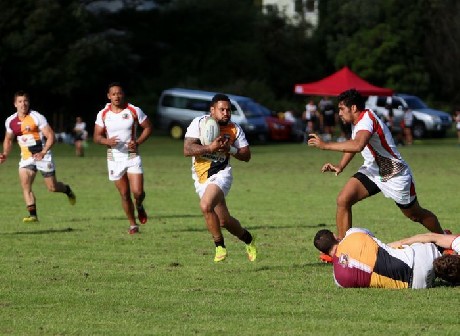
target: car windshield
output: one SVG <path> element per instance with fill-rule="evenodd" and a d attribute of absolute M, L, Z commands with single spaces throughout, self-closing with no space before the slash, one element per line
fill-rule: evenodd
<path fill-rule="evenodd" d="M 424 109 L 429 107 L 420 99 L 421 98 L 416 97 L 406 97 L 405 100 L 407 104 L 410 109 Z"/>
<path fill-rule="evenodd" d="M 240 106 L 244 113 L 247 118 L 251 118 L 264 116 L 264 113 L 261 107 L 261 105 L 251 100 L 246 100 L 244 101 L 239 101 Z"/>

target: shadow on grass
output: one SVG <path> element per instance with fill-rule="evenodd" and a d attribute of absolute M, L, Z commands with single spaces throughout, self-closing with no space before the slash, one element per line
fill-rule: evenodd
<path fill-rule="evenodd" d="M 280 226 L 274 225 L 261 225 L 251 226 L 250 228 L 251 230 L 256 229 L 283 229 L 302 228 L 321 228 L 331 226 L 324 223 L 317 223 L 319 224 L 303 225 L 305 224 L 293 225 L 284 225 Z"/>
<path fill-rule="evenodd" d="M 201 214 L 195 215 L 186 214 L 182 215 L 160 215 L 154 216 L 159 219 L 170 218 L 201 218 L 202 216 Z"/>
<path fill-rule="evenodd" d="M 328 264 L 324 263 L 318 261 L 318 262 L 309 263 L 301 264 L 288 265 L 260 266 L 253 270 L 253 272 L 257 272 L 270 271 L 277 270 L 300 269 L 312 267 L 317 268 L 317 267 L 324 268 L 322 267 L 327 268 L 332 270 L 332 264 Z"/>
<path fill-rule="evenodd" d="M 25 231 L 21 231 L 10 233 L 7 234 L 18 235 L 32 235 L 41 234 L 60 233 L 67 233 L 77 231 L 81 231 L 81 230 L 68 227 L 69 228 L 59 229 L 49 229 L 43 230 Z"/>
<path fill-rule="evenodd" d="M 274 230 L 272 229 L 282 230 L 287 229 L 310 228 L 316 228 L 325 227 L 328 225 L 323 223 L 318 223 L 320 224 L 310 225 L 285 225 L 281 226 L 271 225 L 264 225 L 254 226 L 248 227 L 250 231 L 255 230 L 267 229 Z M 176 229 L 168 230 L 168 232 L 200 232 L 207 231 L 207 227 L 186 227 L 188 228 Z M 188 216 L 191 217 L 202 217 L 201 215 L 199 216 Z M 158 217 L 162 219 L 163 216 Z"/>

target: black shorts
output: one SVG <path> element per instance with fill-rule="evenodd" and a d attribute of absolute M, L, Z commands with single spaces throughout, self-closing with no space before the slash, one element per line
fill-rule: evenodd
<path fill-rule="evenodd" d="M 323 122 L 324 120 L 324 126 L 327 126 L 331 127 L 335 126 L 335 116 L 334 114 L 330 115 L 326 115 L 325 113 L 324 117 Z"/>
<path fill-rule="evenodd" d="M 377 185 L 372 181 L 364 174 L 360 172 L 358 172 L 353 175 L 353 177 L 359 180 L 369 193 L 369 196 L 372 196 L 380 192 L 382 192 L 381 191 Z M 417 200 L 416 196 L 413 201 L 408 204 L 403 205 L 396 202 L 395 203 L 399 208 L 403 209 L 407 209 L 411 207 Z"/>

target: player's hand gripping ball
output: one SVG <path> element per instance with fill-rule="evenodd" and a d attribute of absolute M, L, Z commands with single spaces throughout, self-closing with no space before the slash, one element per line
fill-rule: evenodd
<path fill-rule="evenodd" d="M 212 143 L 220 134 L 220 129 L 219 125 L 215 119 L 211 117 L 207 117 L 205 118 L 200 123 L 200 140 L 202 145 L 208 145 Z"/>

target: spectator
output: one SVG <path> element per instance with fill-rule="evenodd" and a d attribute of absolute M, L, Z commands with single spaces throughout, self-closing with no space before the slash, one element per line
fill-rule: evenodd
<path fill-rule="evenodd" d="M 405 144 L 410 145 L 412 145 L 413 141 L 412 131 L 413 121 L 413 115 L 412 110 L 408 107 L 406 106 L 402 108 L 404 112 L 403 125 L 402 130 L 403 128 L 404 138 Z"/>
<path fill-rule="evenodd" d="M 313 100 L 309 100 L 305 107 L 305 110 L 302 115 L 302 120 L 304 121 L 305 125 L 305 143 L 307 138 L 306 136 L 308 133 L 315 132 L 316 128 L 316 124 L 318 120 L 318 112 L 317 107 Z"/>
<path fill-rule="evenodd" d="M 87 138 L 86 123 L 84 122 L 83 121 L 81 117 L 76 117 L 76 121 L 75 125 L 73 129 L 74 143 L 76 152 L 76 156 L 81 157 L 85 156 L 84 155 L 84 147 L 83 145 Z"/>
<path fill-rule="evenodd" d="M 459 146 L 460 144 L 460 108 L 456 110 L 454 119 L 456 127 L 457 132 L 458 144 Z"/>

